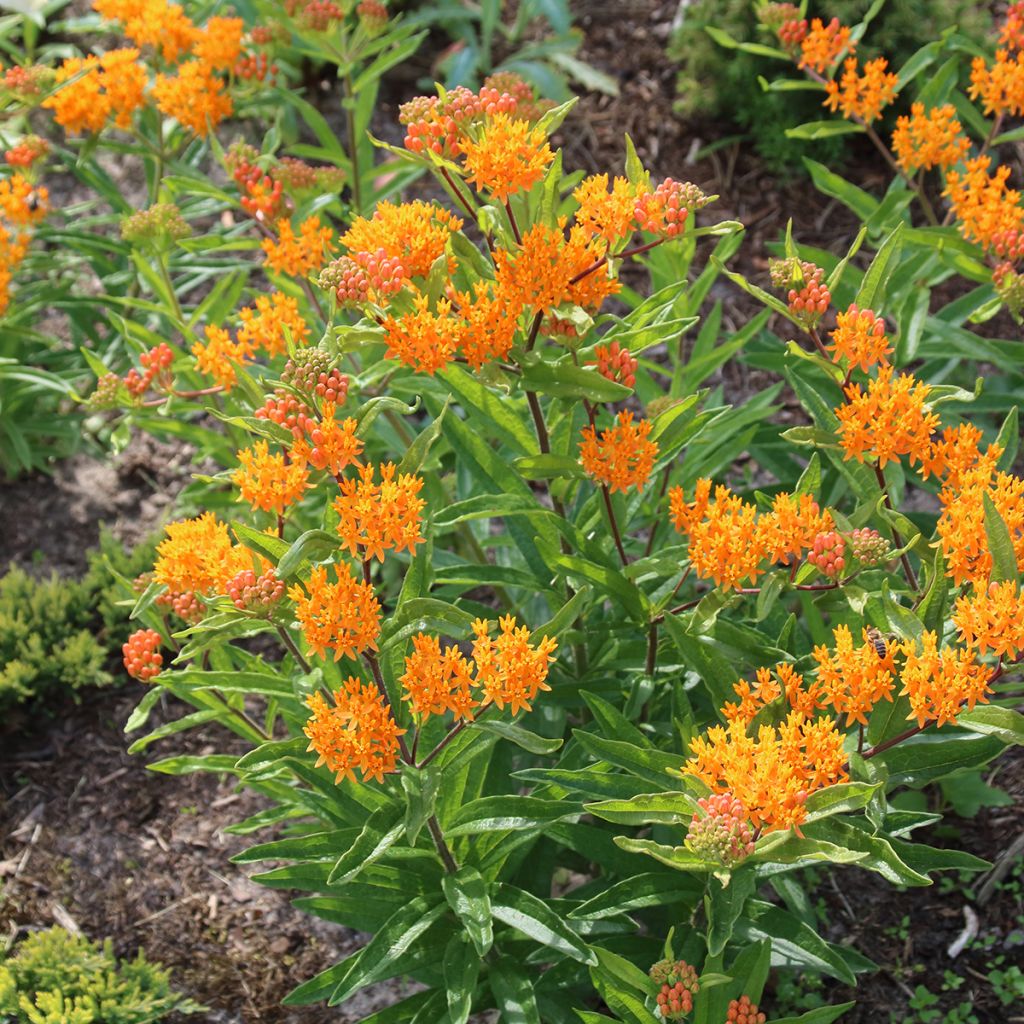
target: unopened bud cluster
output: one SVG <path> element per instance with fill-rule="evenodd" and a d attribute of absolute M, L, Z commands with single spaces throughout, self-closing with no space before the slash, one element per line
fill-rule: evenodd
<path fill-rule="evenodd" d="M 876 530 L 864 527 L 852 531 L 849 535 L 850 554 L 864 567 L 874 567 L 887 560 L 891 549 L 890 542 Z"/>
<path fill-rule="evenodd" d="M 634 209 L 634 216 L 637 226 L 640 230 L 670 238 L 676 237 L 683 232 L 689 211 L 701 209 L 712 201 L 696 184 L 678 182 L 671 178 L 667 178 L 652 192 L 638 196 Z"/>
<path fill-rule="evenodd" d="M 814 539 L 812 547 L 807 556 L 807 561 L 816 566 L 823 574 L 831 579 L 836 579 L 841 575 L 847 564 L 846 555 L 846 542 L 842 535 L 834 531 L 818 533 Z"/>
<path fill-rule="evenodd" d="M 729 869 L 754 852 L 753 836 L 749 823 L 746 809 L 740 800 L 728 793 L 723 793 L 700 799 L 698 805 L 700 812 L 695 813 L 691 820 L 685 844 L 690 851 L 705 860 L 721 864 Z"/>
<path fill-rule="evenodd" d="M 244 570 L 231 579 L 226 586 L 227 595 L 239 610 L 265 612 L 274 606 L 284 596 L 284 584 L 271 569 L 258 577 L 252 570 Z"/>
<path fill-rule="evenodd" d="M 187 623 L 193 624 L 198 622 L 203 618 L 205 610 L 196 593 L 192 591 L 173 595 L 165 593 L 156 598 L 155 602 L 158 606 L 169 609 L 181 619 Z"/>
<path fill-rule="evenodd" d="M 281 381 L 311 396 L 316 396 L 327 402 L 335 404 L 343 404 L 347 396 L 349 382 L 347 377 L 331 365 L 333 361 L 329 354 L 319 349 L 308 348 L 298 350 L 286 364 L 281 375 Z"/>
<path fill-rule="evenodd" d="M 285 0 L 285 9 L 289 15 L 297 16 L 303 24 L 314 31 L 323 32 L 330 28 L 333 23 L 342 21 L 345 17 L 345 10 L 331 0 Z"/>
<path fill-rule="evenodd" d="M 699 990 L 698 978 L 695 968 L 683 960 L 676 961 L 664 960 L 652 966 L 649 972 L 651 979 L 661 986 L 656 998 L 660 1019 L 671 1021 L 679 1020 L 693 1009 L 693 997 Z"/>
<path fill-rule="evenodd" d="M 122 646 L 123 662 L 126 670 L 130 676 L 143 682 L 148 682 L 160 673 L 163 662 L 159 649 L 161 645 L 161 636 L 151 628 L 134 632 Z"/>
<path fill-rule="evenodd" d="M 757 1004 L 753 1003 L 748 996 L 742 995 L 739 999 L 730 1001 L 725 1024 L 765 1024 L 766 1016 L 763 1012 L 759 1012 Z"/>
<path fill-rule="evenodd" d="M 316 424 L 311 414 L 312 410 L 293 395 L 282 389 L 277 389 L 273 396 L 267 398 L 264 405 L 255 411 L 255 417 L 267 420 L 281 426 L 290 431 L 296 440 L 300 439 Z"/>
<path fill-rule="evenodd" d="M 992 242 L 992 249 L 998 257 L 1012 264 L 1024 259 L 1024 229 L 1016 228 L 1011 228 L 1000 231 L 993 235 Z"/>
<path fill-rule="evenodd" d="M 1010 262 L 1004 262 L 994 269 L 993 276 L 993 282 L 997 295 L 1014 317 L 1019 317 L 1024 309 L 1024 274 L 1014 271 Z"/>
<path fill-rule="evenodd" d="M 90 408 L 97 410 L 105 410 L 120 407 L 125 401 L 124 388 L 124 381 L 115 373 L 106 373 L 99 377 L 94 391 L 89 397 L 88 403 Z"/>
<path fill-rule="evenodd" d="M 639 363 L 636 358 L 632 356 L 628 349 L 621 347 L 617 341 L 613 341 L 609 346 L 598 346 L 595 351 L 597 369 L 600 374 L 610 380 L 631 388 L 635 386 L 635 373 Z"/>
<path fill-rule="evenodd" d="M 121 224 L 121 233 L 124 240 L 136 244 L 148 243 L 158 248 L 166 246 L 168 242 L 191 236 L 191 229 L 177 206 L 171 203 L 156 203 L 147 209 L 135 212 L 123 218 Z"/>
<path fill-rule="evenodd" d="M 388 14 L 386 6 L 378 0 L 363 0 L 356 6 L 356 14 L 365 31 L 370 35 L 377 35 L 387 26 Z"/>
<path fill-rule="evenodd" d="M 48 153 L 50 147 L 46 140 L 36 135 L 28 135 L 23 138 L 21 142 L 6 151 L 5 156 L 6 162 L 12 166 L 29 167 Z"/>
<path fill-rule="evenodd" d="M 166 343 L 161 343 L 139 356 L 143 369 L 142 373 L 133 368 L 124 378 L 123 383 L 130 395 L 137 398 L 142 396 L 156 379 L 160 377 L 160 383 L 167 385 L 171 382 L 168 373 L 173 361 L 173 352 Z"/>
<path fill-rule="evenodd" d="M 769 2 L 758 5 L 755 10 L 756 16 L 761 25 L 773 32 L 777 33 L 780 27 L 789 21 L 800 18 L 800 8 L 790 2 Z"/>
<path fill-rule="evenodd" d="M 823 269 L 808 261 L 799 261 L 794 256 L 786 259 L 770 261 L 769 270 L 774 287 L 786 292 L 789 310 L 800 323 L 809 328 L 816 326 L 831 304 L 831 292 L 823 281 L 824 273 Z"/>
<path fill-rule="evenodd" d="M 251 53 L 241 55 L 235 65 L 234 72 L 236 77 L 245 80 L 254 80 L 262 82 L 269 78 L 269 83 L 272 87 L 277 84 L 277 76 L 279 69 L 277 64 L 270 64 L 267 55 L 263 53 Z"/>

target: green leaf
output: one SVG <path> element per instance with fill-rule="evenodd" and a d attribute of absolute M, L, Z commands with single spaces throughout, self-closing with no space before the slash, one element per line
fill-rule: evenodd
<path fill-rule="evenodd" d="M 717 876 L 709 879 L 707 892 L 705 896 L 705 909 L 708 921 L 707 938 L 708 953 L 714 957 L 723 952 L 732 935 L 736 923 L 743 912 L 747 900 L 755 891 L 755 874 L 750 869 L 734 874 L 723 883 Z"/>
<path fill-rule="evenodd" d="M 697 809 L 696 799 L 684 792 L 668 793 L 642 794 L 627 800 L 611 800 L 585 804 L 587 812 L 610 822 L 627 825 L 662 824 L 679 826 L 688 825 Z"/>
<path fill-rule="evenodd" d="M 753 899 L 751 905 L 752 924 L 742 924 L 737 930 L 744 938 L 758 940 L 767 938 L 771 941 L 773 952 L 791 962 L 824 972 L 850 985 L 856 984 L 855 976 L 846 962 L 836 951 L 809 926 L 785 910 Z"/>
<path fill-rule="evenodd" d="M 990 705 L 985 706 L 976 706 L 973 710 L 962 712 L 957 718 L 957 724 L 973 732 L 994 736 L 1009 745 L 1024 745 L 1024 715 L 1011 709 Z"/>
<path fill-rule="evenodd" d="M 867 805 L 876 792 L 882 787 L 884 783 L 849 782 L 830 786 L 817 790 L 810 795 L 805 803 L 806 821 L 810 822 L 836 814 L 859 809 Z"/>
<path fill-rule="evenodd" d="M 1004 749 L 1003 741 L 994 736 L 949 736 L 935 731 L 897 745 L 879 754 L 875 758 L 888 772 L 890 786 L 903 785 L 919 787 L 965 769 L 979 768 L 993 759 Z"/>
<path fill-rule="evenodd" d="M 398 468 L 398 474 L 415 474 L 419 473 L 431 449 L 442 431 L 443 422 L 450 404 L 450 396 L 439 413 L 427 428 L 420 433 L 408 448 Z"/>
<path fill-rule="evenodd" d="M 885 287 L 899 261 L 899 256 L 902 249 L 904 224 L 900 222 L 886 238 L 865 274 L 860 288 L 857 293 L 855 301 L 860 309 L 872 308 L 884 292 Z"/>
<path fill-rule="evenodd" d="M 444 954 L 443 969 L 450 1024 L 466 1024 L 472 1010 L 473 999 L 480 970 L 481 959 L 471 944 L 466 942 L 462 935 L 456 934 L 449 941 Z"/>
<path fill-rule="evenodd" d="M 510 741 L 530 753 L 541 755 L 552 754 L 562 746 L 562 740 L 543 737 L 523 727 L 505 721 L 482 719 L 473 723 L 470 728 L 496 735 L 500 738 Z"/>
<path fill-rule="evenodd" d="M 993 563 L 991 579 L 995 582 L 1010 581 L 1018 583 L 1018 567 L 1012 539 L 1005 521 L 999 512 L 987 491 L 982 496 L 983 502 L 985 531 Z"/>
<path fill-rule="evenodd" d="M 278 562 L 277 569 L 278 576 L 285 579 L 297 574 L 306 575 L 311 570 L 311 561 L 322 561 L 336 556 L 341 550 L 341 543 L 337 534 L 331 534 L 321 530 L 309 530 L 300 535 L 290 546 Z"/>
<path fill-rule="evenodd" d="M 584 730 L 574 730 L 573 735 L 577 742 L 597 760 L 602 760 L 625 770 L 629 773 L 661 787 L 668 788 L 673 779 L 679 780 L 678 773 L 682 763 L 682 757 L 653 749 L 639 747 L 631 743 L 606 739 Z"/>
<path fill-rule="evenodd" d="M 406 768 L 402 773 L 401 779 L 406 798 L 406 807 L 404 819 L 404 829 L 407 842 L 413 847 L 422 828 L 434 811 L 441 777 L 432 765 L 422 769 Z"/>
<path fill-rule="evenodd" d="M 614 840 L 617 846 L 626 851 L 648 855 L 668 866 L 681 871 L 694 872 L 710 872 L 721 866 L 701 859 L 682 846 L 672 847 L 660 844 L 650 840 L 616 836 Z"/>
<path fill-rule="evenodd" d="M 830 1024 L 856 1005 L 855 1000 L 844 1003 L 816 1008 L 798 1016 L 789 1016 L 782 1018 L 774 1018 L 768 1024 Z"/>
<path fill-rule="evenodd" d="M 534 829 L 557 821 L 574 820 L 579 818 L 581 811 L 573 806 L 571 801 L 546 800 L 532 796 L 498 795 L 473 800 L 461 806 L 446 827 L 446 835 L 452 837 L 498 831 L 510 831 Z"/>
<path fill-rule="evenodd" d="M 490 964 L 489 977 L 491 987 L 500 1015 L 501 1024 L 542 1024 L 534 993 L 533 975 L 527 973 L 519 963 L 511 957 L 503 957 Z"/>
<path fill-rule="evenodd" d="M 825 194 L 837 199 L 852 210 L 862 221 L 868 221 L 878 208 L 878 202 L 867 192 L 853 185 L 821 164 L 807 158 L 802 159 L 817 188 Z"/>
<path fill-rule="evenodd" d="M 612 917 L 653 906 L 670 906 L 681 901 L 691 907 L 698 903 L 703 885 L 684 876 L 660 872 L 652 872 L 631 876 L 611 886 L 577 907 L 568 915 L 571 919 L 596 920 Z"/>
<path fill-rule="evenodd" d="M 501 884 L 495 890 L 492 897 L 492 910 L 494 917 L 537 942 L 554 949 L 580 962 L 593 965 L 597 963 L 597 957 L 587 944 L 546 902 L 523 890 L 508 884 Z"/>
<path fill-rule="evenodd" d="M 609 379 L 598 373 L 596 369 L 578 366 L 570 361 L 555 363 L 540 361 L 523 368 L 521 380 L 525 389 L 560 398 L 585 398 L 595 402 L 618 402 L 632 395 L 632 389 Z"/>
<path fill-rule="evenodd" d="M 787 138 L 803 140 L 813 140 L 826 139 L 853 133 L 862 133 L 866 130 L 859 124 L 850 121 L 821 120 L 806 123 L 784 130 Z"/>
<path fill-rule="evenodd" d="M 769 57 L 788 61 L 788 56 L 783 50 L 756 43 L 741 42 L 734 39 L 726 32 L 712 25 L 703 25 L 705 32 L 719 45 L 728 49 L 734 49 L 764 57 Z"/>
<path fill-rule="evenodd" d="M 362 830 L 351 847 L 339 857 L 328 877 L 328 885 L 341 886 L 353 880 L 365 868 L 384 855 L 387 851 L 403 834 L 405 827 L 400 808 L 396 803 L 391 803 L 373 812 L 367 819 Z"/>
<path fill-rule="evenodd" d="M 462 924 L 474 945 L 479 956 L 484 957 L 493 945 L 492 912 L 486 883 L 477 868 L 463 866 L 454 874 L 445 874 L 442 879 L 442 885 L 448 904 Z"/>

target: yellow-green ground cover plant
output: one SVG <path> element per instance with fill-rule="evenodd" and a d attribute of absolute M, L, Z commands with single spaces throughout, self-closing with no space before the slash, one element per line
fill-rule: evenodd
<path fill-rule="evenodd" d="M 818 177 L 862 207 L 866 226 L 847 254 L 811 253 L 787 236 L 761 284 L 725 269 L 743 242 L 742 224 L 716 219 L 714 199 L 691 182 L 652 178 L 624 138 L 621 167 L 588 175 L 567 166 L 551 138 L 569 115 L 511 74 L 407 100 L 394 144 L 373 142 L 401 183 L 430 174 L 438 199 L 365 198 L 346 211 L 331 186 L 346 172 L 325 133 L 296 157 L 285 151 L 278 109 L 261 141 L 222 142 L 213 115 L 226 80 L 210 57 L 232 64 L 257 28 L 185 19 L 178 71 L 142 81 L 120 125 L 78 123 L 96 152 L 148 119 L 158 139 L 181 132 L 188 168 L 153 155 L 148 206 L 123 215 L 120 245 L 137 286 L 116 321 L 123 347 L 117 359 L 88 354 L 99 378 L 88 404 L 122 438 L 133 429 L 187 438 L 211 468 L 188 489 L 183 517 L 168 525 L 150 573 L 123 583 L 136 630 L 124 645 L 125 668 L 147 688 L 127 726 L 137 753 L 193 727 L 245 741 L 248 753 L 162 756 L 157 772 L 223 772 L 267 797 L 267 808 L 233 828 L 255 842 L 237 861 L 261 866 L 259 882 L 301 892 L 299 907 L 372 936 L 365 948 L 296 985 L 287 1002 L 344 1004 L 364 986 L 405 975 L 422 985 L 366 1021 L 461 1022 L 492 1008 L 507 1022 L 832 1022 L 853 1004 L 822 1006 L 796 1018 L 774 1015 L 762 996 L 773 965 L 853 983 L 874 965 L 864 953 L 826 939 L 805 921 L 801 869 L 855 865 L 900 886 L 927 886 L 936 870 L 982 870 L 982 860 L 913 838 L 937 816 L 896 806 L 891 798 L 984 766 L 1024 737 L 1018 659 L 1024 651 L 1024 482 L 1014 471 L 1020 429 L 998 379 L 967 389 L 952 381 L 951 353 L 1019 374 L 1018 348 L 973 333 L 970 315 L 1008 297 L 985 265 L 985 242 L 955 227 L 914 226 L 927 207 Z M 126 64 L 153 57 L 132 15 L 185 13 L 158 0 L 100 0 L 99 10 L 144 48 Z M 733 357 L 780 373 L 779 383 L 732 405 L 717 373 Z M 733 334 L 709 292 L 723 272 L 766 304 Z M 92 110 L 78 66 L 45 99 L 65 130 Z M 932 313 L 929 283 L 985 272 L 970 296 Z M 775 420 L 784 381 L 800 401 L 804 421 L 783 432 Z M 1019 195 L 991 185 L 981 199 L 1020 225 Z M 171 696 L 182 715 L 143 734 L 154 707 Z M 649 289 L 619 281 L 627 260 L 648 270 Z"/>

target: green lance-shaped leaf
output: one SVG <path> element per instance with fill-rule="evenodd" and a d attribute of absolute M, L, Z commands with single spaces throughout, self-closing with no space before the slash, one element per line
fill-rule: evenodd
<path fill-rule="evenodd" d="M 443 969 L 449 1016 L 449 1024 L 466 1024 L 472 1009 L 473 1000 L 481 965 L 481 959 L 471 943 L 467 942 L 462 934 L 456 934 L 449 941 L 444 954 Z"/>
<path fill-rule="evenodd" d="M 454 874 L 446 874 L 441 881 L 448 904 L 460 921 L 481 957 L 488 953 L 493 943 L 492 910 L 487 886 L 479 871 L 471 867 L 462 867 Z"/>
<path fill-rule="evenodd" d="M 736 922 L 742 914 L 747 900 L 754 893 L 755 879 L 753 871 L 748 869 L 726 877 L 724 882 L 715 876 L 709 879 L 705 900 L 705 909 L 708 921 L 707 938 L 708 953 L 713 956 L 722 953 L 732 936 Z"/>
<path fill-rule="evenodd" d="M 1009 581 L 1016 583 L 1018 579 L 1018 566 L 1012 538 L 1005 521 L 987 492 L 983 494 L 984 523 L 987 540 L 993 563 L 992 572 L 992 580 L 996 582 Z"/>
<path fill-rule="evenodd" d="M 497 887 L 493 897 L 492 910 L 495 917 L 530 938 L 563 954 L 586 964 L 597 964 L 597 958 L 585 941 L 570 927 L 562 917 L 545 902 L 532 894 L 509 884 L 502 884 Z"/>
<path fill-rule="evenodd" d="M 502 957 L 490 966 L 489 979 L 502 1024 L 542 1024 L 533 989 L 533 975 L 527 973 L 526 969 L 511 957 Z"/>

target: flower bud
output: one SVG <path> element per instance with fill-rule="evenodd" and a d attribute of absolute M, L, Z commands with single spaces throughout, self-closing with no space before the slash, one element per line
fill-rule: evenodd
<path fill-rule="evenodd" d="M 163 659 L 159 651 L 161 644 L 161 636 L 151 628 L 134 632 L 122 647 L 124 666 L 130 676 L 143 682 L 148 682 L 160 673 Z"/>
<path fill-rule="evenodd" d="M 703 813 L 695 813 L 691 820 L 685 843 L 686 848 L 703 859 L 721 864 L 730 869 L 754 851 L 753 835 L 750 827 L 746 810 L 742 803 L 729 792 L 700 799 L 697 805 Z"/>

